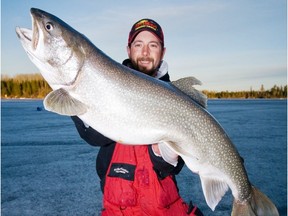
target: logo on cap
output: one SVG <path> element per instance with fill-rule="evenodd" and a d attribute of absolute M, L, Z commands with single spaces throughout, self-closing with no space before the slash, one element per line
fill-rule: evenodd
<path fill-rule="evenodd" d="M 134 29 L 134 31 L 136 31 L 142 28 L 147 27 L 153 29 L 155 31 L 157 31 L 157 25 L 154 24 L 148 20 L 143 20 L 139 21 L 139 22 L 135 24 Z"/>

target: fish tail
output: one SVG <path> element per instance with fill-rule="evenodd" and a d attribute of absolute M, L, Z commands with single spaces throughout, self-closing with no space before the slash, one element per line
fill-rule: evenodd
<path fill-rule="evenodd" d="M 254 187 L 252 187 L 252 190 L 251 197 L 247 202 L 243 203 L 238 202 L 234 200 L 231 216 L 269 216 L 279 216 L 279 214 L 277 208 L 267 196 Z"/>

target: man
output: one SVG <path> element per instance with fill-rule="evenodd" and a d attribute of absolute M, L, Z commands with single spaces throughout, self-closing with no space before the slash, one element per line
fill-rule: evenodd
<path fill-rule="evenodd" d="M 101 181 L 101 187 L 103 194 L 103 205 L 102 216 L 121 215 L 129 216 L 148 215 L 172 215 L 202 215 L 201 211 L 196 207 L 191 204 L 187 205 L 179 195 L 175 177 L 181 170 L 184 164 L 183 160 L 175 154 L 171 154 L 169 160 L 178 165 L 175 166 L 164 161 L 158 148 L 158 144 L 130 146 L 117 143 L 105 137 L 93 129 L 86 126 L 78 117 L 74 116 L 72 118 L 81 137 L 90 144 L 96 146 L 101 146 L 97 157 L 96 168 Z M 142 19 L 134 24 L 129 34 L 127 50 L 129 59 L 124 60 L 123 64 L 138 71 L 159 79 L 165 81 L 170 81 L 169 76 L 167 63 L 163 59 L 166 49 L 164 46 L 164 34 L 159 24 L 150 19 Z"/>

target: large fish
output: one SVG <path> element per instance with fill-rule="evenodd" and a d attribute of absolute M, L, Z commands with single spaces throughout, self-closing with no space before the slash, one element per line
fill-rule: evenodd
<path fill-rule="evenodd" d="M 116 141 L 127 144 L 148 144 L 159 143 L 164 159 L 169 162 L 169 153 L 176 153 L 182 157 L 189 168 L 200 176 L 202 188 L 208 205 L 213 211 L 229 187 L 234 197 L 232 215 L 263 215 L 267 216 L 278 215 L 278 211 L 272 202 L 262 193 L 250 184 L 240 156 L 232 142 L 219 124 L 201 105 L 205 106 L 205 98 L 191 86 L 199 83 L 198 79 L 186 78 L 170 83 L 163 82 L 128 68 L 114 61 L 97 48 L 83 35 L 55 16 L 41 10 L 32 8 L 31 12 L 33 23 L 33 30 L 22 28 L 16 28 L 17 35 L 31 60 L 40 70 L 43 76 L 52 88 L 52 92 L 48 94 L 44 101 L 45 108 L 50 111 L 69 116 L 77 115 L 86 123 L 104 135 Z"/>

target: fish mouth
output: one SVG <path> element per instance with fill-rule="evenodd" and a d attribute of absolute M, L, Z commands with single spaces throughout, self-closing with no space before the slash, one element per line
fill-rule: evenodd
<path fill-rule="evenodd" d="M 18 37 L 26 48 L 30 50 L 36 50 L 39 40 L 39 28 L 37 24 L 37 22 L 33 14 L 33 12 L 31 9 L 32 25 L 32 31 L 31 29 L 16 27 L 16 33 Z"/>

